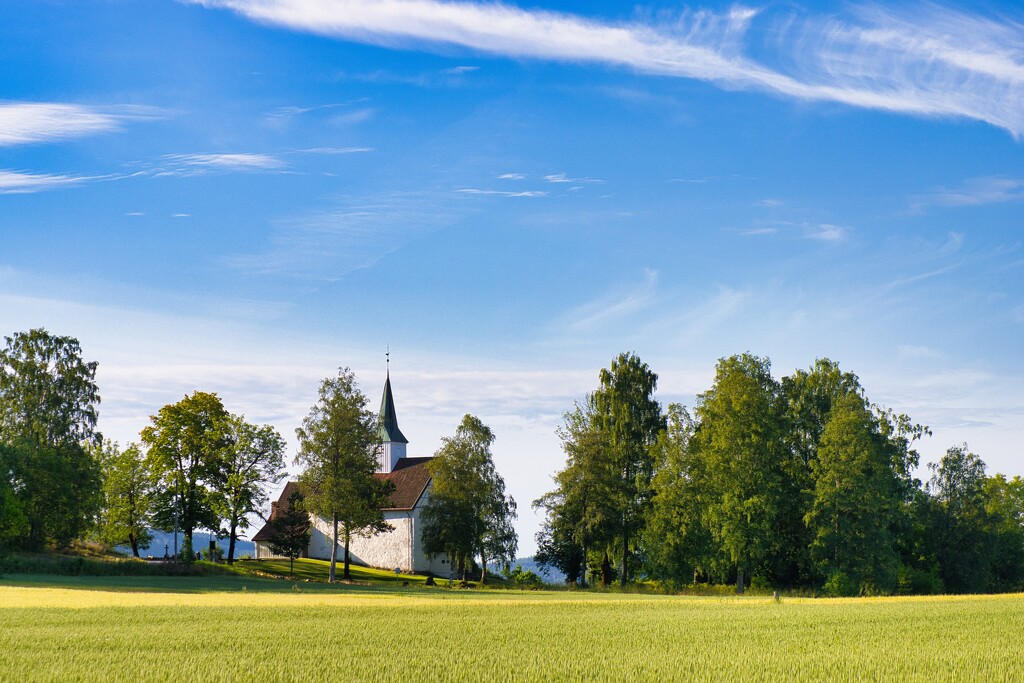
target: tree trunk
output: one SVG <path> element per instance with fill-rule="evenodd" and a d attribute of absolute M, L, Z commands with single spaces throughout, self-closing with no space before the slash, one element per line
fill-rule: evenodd
<path fill-rule="evenodd" d="M 233 565 L 237 526 L 235 521 L 232 521 L 230 529 L 229 544 L 227 562 L 229 565 Z"/>
<path fill-rule="evenodd" d="M 628 537 L 628 530 L 625 512 L 623 515 L 623 545 L 621 563 L 620 586 L 625 587 L 627 580 Z"/>
<path fill-rule="evenodd" d="M 603 589 L 609 587 L 611 580 L 611 568 L 610 559 L 606 548 L 601 564 L 602 584 Z"/>
<path fill-rule="evenodd" d="M 737 571 L 737 585 L 736 590 L 737 594 L 743 594 L 745 589 L 744 580 L 744 571 L 741 566 Z"/>
<path fill-rule="evenodd" d="M 335 582 L 336 574 L 336 559 L 337 551 L 338 529 L 338 519 L 336 514 L 332 518 L 333 527 L 332 544 L 328 582 L 331 583 Z"/>
<path fill-rule="evenodd" d="M 346 580 L 350 580 L 350 537 L 351 535 L 347 526 L 347 524 L 344 531 L 344 563 L 343 578 Z"/>
<path fill-rule="evenodd" d="M 587 571 L 588 567 L 587 558 L 587 549 L 586 545 L 582 545 L 582 553 L 581 582 L 580 584 L 581 588 L 587 588 Z"/>
<path fill-rule="evenodd" d="M 134 558 L 140 558 L 138 547 L 138 541 L 137 536 L 133 534 L 129 534 L 129 540 L 132 550 Z"/>

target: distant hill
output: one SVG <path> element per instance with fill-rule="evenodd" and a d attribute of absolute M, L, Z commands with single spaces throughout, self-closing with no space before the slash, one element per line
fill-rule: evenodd
<path fill-rule="evenodd" d="M 140 549 L 140 556 L 144 558 L 148 556 L 159 558 L 164 556 L 166 546 L 168 555 L 174 553 L 174 534 L 165 532 L 153 531 L 153 540 L 148 549 Z M 195 531 L 193 539 L 195 551 L 204 551 L 209 547 L 210 533 L 203 531 Z M 244 555 L 253 555 L 255 547 L 253 542 L 239 539 L 235 545 L 235 557 L 238 558 Z M 222 551 L 226 557 L 229 543 L 228 539 L 214 539 L 217 545 Z M 119 545 L 118 550 L 128 554 L 132 553 L 130 547 Z M 179 532 L 177 542 L 180 551 L 184 540 L 183 534 Z"/>
<path fill-rule="evenodd" d="M 533 557 L 517 558 L 510 566 L 514 568 L 518 564 L 526 571 L 532 571 L 543 579 L 546 583 L 555 584 L 559 584 L 564 583 L 565 579 L 564 575 L 559 570 L 551 568 L 541 568 L 536 562 Z"/>

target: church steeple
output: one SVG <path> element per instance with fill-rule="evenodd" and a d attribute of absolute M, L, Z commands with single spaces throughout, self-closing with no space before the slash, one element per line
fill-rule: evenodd
<path fill-rule="evenodd" d="M 385 384 L 379 415 L 379 434 L 381 439 L 384 443 L 393 442 L 407 444 L 408 441 L 399 429 L 390 381 L 389 372 Z"/>
<path fill-rule="evenodd" d="M 408 441 L 399 429 L 390 380 L 390 375 L 388 366 L 379 415 L 379 436 L 382 446 L 378 471 L 387 473 L 392 472 L 399 459 L 406 457 L 406 445 Z M 389 351 L 386 355 L 389 367 Z"/>

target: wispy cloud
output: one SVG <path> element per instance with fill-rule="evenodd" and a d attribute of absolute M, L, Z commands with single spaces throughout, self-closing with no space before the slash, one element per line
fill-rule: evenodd
<path fill-rule="evenodd" d="M 714 176 L 694 178 L 672 178 L 668 182 L 683 184 L 703 184 L 715 182 L 740 181 L 748 181 L 757 180 L 757 178 L 735 174 L 728 176 Z"/>
<path fill-rule="evenodd" d="M 0 103 L 0 146 L 48 142 L 62 139 L 85 136 L 114 130 L 119 127 L 121 117 L 87 106 L 75 104 L 51 103 L 12 102 L 14 103 Z"/>
<path fill-rule="evenodd" d="M 581 183 L 604 183 L 604 181 L 600 179 L 584 178 L 576 178 L 570 177 L 565 173 L 560 173 L 556 174 L 544 175 L 544 180 L 548 182 L 557 184 L 566 183 L 578 184 Z"/>
<path fill-rule="evenodd" d="M 396 192 L 376 196 L 346 200 L 337 208 L 274 221 L 274 233 L 268 245 L 260 252 L 234 255 L 222 259 L 229 267 L 260 275 L 285 275 L 307 280 L 335 281 L 354 271 L 372 266 L 392 252 L 401 248 L 413 237 L 437 228 L 454 219 L 455 213 L 448 208 L 441 209 L 443 193 L 425 192 Z"/>
<path fill-rule="evenodd" d="M 524 180 L 526 177 L 526 175 L 521 173 L 505 173 L 498 176 L 498 179 L 505 180 Z"/>
<path fill-rule="evenodd" d="M 456 190 L 457 192 L 472 195 L 488 195 L 518 198 L 525 198 L 546 197 L 550 193 L 543 191 L 505 191 L 488 189 L 468 188 L 461 188 Z"/>
<path fill-rule="evenodd" d="M 444 70 L 444 73 L 448 74 L 459 75 L 473 72 L 479 70 L 480 67 L 476 66 L 462 65 L 463 66 L 458 66 Z"/>
<path fill-rule="evenodd" d="M 68 103 L 20 102 L 0 102 L 0 147 L 24 144 L 44 143 L 114 131 L 120 128 L 124 120 L 149 119 L 166 115 L 166 111 L 153 107 L 134 105 L 120 105 L 103 107 Z"/>
<path fill-rule="evenodd" d="M 912 202 L 914 208 L 919 209 L 929 206 L 975 206 L 1024 200 L 1024 179 L 1000 177 L 981 177 L 967 180 L 959 186 L 948 188 L 941 187 L 928 194 L 915 197 Z"/>
<path fill-rule="evenodd" d="M 926 116 L 955 116 L 985 121 L 1020 137 L 1024 132 L 1024 28 L 1019 18 L 991 19 L 925 2 L 901 5 L 898 11 L 874 4 L 855 7 L 847 14 L 808 18 L 736 7 L 725 12 L 687 11 L 673 21 L 643 22 L 604 22 L 570 14 L 519 8 L 508 4 L 430 0 L 340 0 L 328 3 L 305 0 L 188 0 L 204 6 L 230 8 L 256 21 L 344 39 L 394 47 L 456 45 L 481 52 L 511 57 L 598 63 L 635 69 L 640 72 L 709 81 L 731 89 L 758 89 L 801 100 L 837 102 L 852 106 Z M 772 43 L 756 43 L 760 36 L 774 36 Z"/>
<path fill-rule="evenodd" d="M 351 154 L 368 153 L 375 151 L 374 148 L 368 147 L 318 147 L 299 150 L 298 151 L 302 153 L 316 154 L 339 155 Z"/>
<path fill-rule="evenodd" d="M 783 238 L 790 239 L 802 239 L 829 242 L 836 242 L 844 240 L 847 236 L 848 228 L 830 223 L 778 221 L 779 222 L 771 222 L 766 226 L 739 230 L 739 234 L 745 236 L 755 236 L 778 235 Z"/>
<path fill-rule="evenodd" d="M 365 107 L 331 117 L 330 122 L 335 125 L 339 125 L 343 126 L 354 125 L 371 120 L 375 115 L 377 110 L 375 108 Z"/>
<path fill-rule="evenodd" d="M 558 328 L 574 333 L 586 333 L 617 323 L 651 307 L 654 303 L 658 288 L 658 272 L 654 270 L 645 270 L 642 282 L 618 289 L 569 311 L 557 324 Z"/>
<path fill-rule="evenodd" d="M 900 356 L 904 358 L 913 359 L 934 359 L 941 358 L 943 354 L 937 350 L 927 346 L 919 345 L 901 344 L 897 349 Z"/>
<path fill-rule="evenodd" d="M 280 171 L 285 168 L 285 164 L 273 155 L 250 153 L 214 153 L 212 154 L 183 154 L 167 155 L 163 158 L 167 161 L 165 167 L 156 171 L 154 176 L 171 175 L 200 175 L 211 172 L 265 172 Z"/>
<path fill-rule="evenodd" d="M 847 229 L 841 226 L 825 223 L 804 226 L 804 237 L 810 239 L 825 241 L 840 241 L 845 237 Z"/>
<path fill-rule="evenodd" d="M 17 171 L 0 170 L 0 194 L 22 194 L 38 192 L 77 184 L 95 179 L 94 177 L 26 173 Z"/>

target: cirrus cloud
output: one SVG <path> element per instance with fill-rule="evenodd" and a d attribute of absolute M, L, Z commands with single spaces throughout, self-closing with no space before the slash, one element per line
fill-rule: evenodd
<path fill-rule="evenodd" d="M 1024 133 L 1024 22 L 1021 18 L 988 18 L 921 1 L 895 10 L 873 4 L 856 6 L 844 15 L 809 17 L 737 7 L 724 12 L 686 11 L 673 21 L 609 22 L 566 13 L 525 9 L 497 2 L 443 2 L 439 0 L 185 0 L 208 7 L 231 9 L 254 21 L 342 39 L 392 47 L 433 49 L 442 44 L 500 56 L 594 63 L 633 69 L 644 73 L 708 81 L 730 89 L 762 90 L 803 101 L 836 102 L 851 106 L 922 116 L 953 116 L 979 120 L 1005 129 L 1019 139 Z M 760 45 L 756 36 L 770 36 Z"/>

